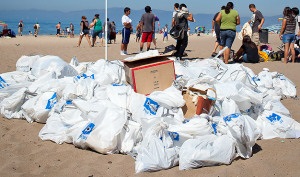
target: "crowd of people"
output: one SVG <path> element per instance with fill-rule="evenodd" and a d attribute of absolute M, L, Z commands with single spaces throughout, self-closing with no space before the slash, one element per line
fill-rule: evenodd
<path fill-rule="evenodd" d="M 102 23 L 101 19 L 99 14 L 95 14 L 95 15 L 91 23 L 89 23 L 86 16 L 82 16 L 82 18 L 80 24 L 80 32 L 79 39 L 77 47 L 80 47 L 82 39 L 84 36 L 86 38 L 90 47 L 94 47 L 96 43 L 97 37 L 100 39 L 101 46 L 105 45 L 104 44 L 104 40 L 107 40 L 107 43 L 115 43 L 116 41 L 116 26 L 114 21 L 110 22 L 108 17 L 107 20 L 106 19 L 107 23 L 106 22 Z M 90 36 L 92 36 L 92 40 L 91 41 Z"/>
<path fill-rule="evenodd" d="M 216 56 L 218 51 L 226 48 L 221 57 L 226 64 L 231 60 L 238 62 L 247 62 L 256 63 L 260 61 L 259 51 L 261 51 L 260 34 L 265 21 L 263 14 L 256 8 L 255 4 L 250 4 L 248 9 L 252 12 L 252 16 L 248 22 L 251 27 L 252 31 L 251 35 L 243 35 L 242 45 L 235 54 L 232 55 L 232 45 L 236 37 L 237 31 L 237 25 L 240 25 L 240 17 L 238 11 L 234 9 L 234 3 L 228 2 L 226 6 L 222 6 L 220 11 L 215 14 L 212 20 L 212 31 L 216 37 L 215 45 L 212 51 L 212 57 Z M 300 57 L 300 49 L 299 45 L 300 33 L 299 29 L 300 23 L 299 9 L 295 8 L 285 7 L 283 11 L 282 26 L 279 34 L 279 38 L 282 42 L 284 47 L 284 57 L 283 62 L 288 64 L 288 61 L 295 62 L 295 58 Z M 88 42 L 89 46 L 94 47 L 98 37 L 100 45 L 102 46 L 106 38 L 108 43 L 116 43 L 116 26 L 113 20 L 111 23 L 107 17 L 107 23 L 101 21 L 99 14 L 95 14 L 93 20 L 89 23 L 86 16 L 82 16 L 80 24 L 80 33 L 77 47 L 80 47 L 83 36 Z M 183 30 L 182 34 L 180 38 L 176 38 L 175 51 L 174 55 L 177 60 L 181 60 L 186 55 L 185 50 L 188 45 L 189 29 L 188 22 L 194 22 L 195 20 L 192 13 L 189 12 L 186 4 L 175 3 L 172 17 L 170 30 L 167 24 L 161 28 L 162 38 L 164 42 L 168 40 L 169 31 L 176 26 Z M 135 41 L 139 43 L 140 49 L 138 53 L 143 52 L 145 42 L 147 52 L 151 47 L 152 42 L 154 45 L 154 50 L 156 48 L 155 23 L 160 20 L 152 11 L 151 6 L 145 6 L 145 12 L 141 17 L 136 27 Z M 130 41 L 130 37 L 133 30 L 133 23 L 130 17 L 131 11 L 129 7 L 124 7 L 124 14 L 121 19 L 123 27 L 121 33 L 122 35 L 120 55 L 128 55 L 127 49 Z M 61 26 L 61 21 L 56 24 L 56 36 L 67 35 L 74 38 L 74 25 L 71 23 L 64 31 Z M 22 37 L 24 26 L 22 19 L 18 25 L 18 35 Z M 37 37 L 40 27 L 38 22 L 33 26 L 33 35 Z"/>

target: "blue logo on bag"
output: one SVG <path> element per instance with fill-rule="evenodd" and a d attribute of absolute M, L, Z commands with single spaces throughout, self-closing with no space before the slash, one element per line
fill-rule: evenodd
<path fill-rule="evenodd" d="M 168 135 L 170 136 L 173 141 L 179 141 L 179 134 L 176 132 L 172 132 L 168 131 Z"/>
<path fill-rule="evenodd" d="M 232 114 L 227 116 L 223 118 L 225 122 L 230 122 L 233 118 L 237 118 L 242 115 L 239 113 L 234 113 L 236 114 Z"/>
<path fill-rule="evenodd" d="M 215 136 L 217 133 L 217 125 L 219 124 L 215 123 L 212 123 L 211 125 L 214 131 Z"/>
<path fill-rule="evenodd" d="M 152 115 L 156 115 L 158 109 L 160 105 L 156 102 L 149 98 L 146 98 L 146 100 L 144 104 L 144 111 L 145 109 L 146 113 L 150 114 L 149 113 Z"/>
<path fill-rule="evenodd" d="M 95 124 L 93 123 L 89 123 L 86 128 L 82 131 L 82 133 L 79 138 L 86 140 L 88 135 L 92 132 L 95 126 Z"/>
<path fill-rule="evenodd" d="M 82 78 L 84 79 L 88 78 L 95 79 L 94 74 L 91 74 L 89 77 L 87 74 L 83 73 L 84 74 L 75 76 L 76 80 L 78 80 Z"/>
<path fill-rule="evenodd" d="M 7 84 L 5 80 L 0 76 L 0 89 L 4 88 L 5 87 L 9 86 L 9 84 Z"/>
<path fill-rule="evenodd" d="M 66 100 L 66 104 L 65 102 L 66 105 L 71 105 L 72 104 L 72 100 Z"/>
<path fill-rule="evenodd" d="M 282 117 L 274 113 L 271 114 L 273 115 L 268 115 L 270 116 L 266 117 L 271 123 L 279 122 L 281 123 L 284 121 L 280 118 Z"/>
<path fill-rule="evenodd" d="M 52 109 L 57 102 L 57 96 L 55 92 L 50 99 L 48 101 L 45 109 Z"/>

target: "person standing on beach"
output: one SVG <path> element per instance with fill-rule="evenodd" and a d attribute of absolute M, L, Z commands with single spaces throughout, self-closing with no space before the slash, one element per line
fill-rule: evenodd
<path fill-rule="evenodd" d="M 139 42 L 140 41 L 142 28 L 141 27 L 141 21 L 139 21 L 138 25 L 136 27 L 136 42 Z"/>
<path fill-rule="evenodd" d="M 291 53 L 292 57 L 292 61 L 294 64 L 295 60 L 295 54 L 294 45 L 296 40 L 295 39 L 296 20 L 292 10 L 290 7 L 285 7 L 283 12 L 283 16 L 282 25 L 279 35 L 280 40 L 281 39 L 284 44 L 284 61 L 283 61 L 286 65 L 288 62 L 288 58 L 289 52 Z"/>
<path fill-rule="evenodd" d="M 175 22 L 174 18 L 176 13 L 179 12 L 179 3 L 175 3 L 174 6 L 174 10 L 172 16 L 172 28 L 175 24 Z"/>
<path fill-rule="evenodd" d="M 163 29 L 162 28 L 163 36 L 163 40 L 165 43 L 165 38 L 167 42 L 168 40 L 168 27 L 167 23 Z"/>
<path fill-rule="evenodd" d="M 39 23 L 38 22 L 33 26 L 34 30 L 34 35 L 36 38 L 39 32 L 40 28 L 40 27 Z"/>
<path fill-rule="evenodd" d="M 126 55 L 128 54 L 127 52 L 127 48 L 130 40 L 130 36 L 132 28 L 132 21 L 129 17 L 131 11 L 129 7 L 125 7 L 124 10 L 124 15 L 122 17 L 122 22 L 123 26 L 122 33 L 122 37 L 121 50 L 120 54 L 122 55 Z"/>
<path fill-rule="evenodd" d="M 70 23 L 70 37 L 73 38 L 74 38 L 74 27 L 73 23 Z"/>
<path fill-rule="evenodd" d="M 180 4 L 179 9 L 181 10 L 175 14 L 174 19 L 174 25 L 178 25 L 183 28 L 183 33 L 184 35 L 182 39 L 177 39 L 176 48 L 175 46 L 176 53 L 175 51 L 174 55 L 176 58 L 176 60 L 181 60 L 185 50 L 188 44 L 188 33 L 187 35 L 188 27 L 188 21 L 194 22 L 193 14 L 189 13 L 189 12 L 186 5 L 184 4 Z"/>
<path fill-rule="evenodd" d="M 61 34 L 60 30 L 61 32 L 61 22 L 58 22 L 57 26 L 56 24 L 56 28 L 57 32 L 56 30 L 56 36 L 60 36 Z"/>
<path fill-rule="evenodd" d="M 102 36 L 103 29 L 102 26 L 102 22 L 99 18 L 100 15 L 99 14 L 95 14 L 94 20 L 93 21 L 89 26 L 90 28 L 94 27 L 94 28 L 92 36 L 92 45 L 90 46 L 94 47 L 96 40 L 97 35 L 101 40 Z"/>
<path fill-rule="evenodd" d="M 257 7 L 253 4 L 250 4 L 249 7 L 250 10 L 253 14 L 251 20 L 247 23 L 252 24 L 252 40 L 256 45 L 258 49 L 258 51 L 260 51 L 260 47 L 259 32 L 261 29 L 264 23 L 264 17 L 260 11 L 255 8 Z"/>
<path fill-rule="evenodd" d="M 83 36 L 85 36 L 88 42 L 89 46 L 91 46 L 91 43 L 89 33 L 89 24 L 87 20 L 86 16 L 82 16 L 80 24 L 80 34 L 78 43 L 77 47 L 80 47 Z"/>
<path fill-rule="evenodd" d="M 221 10 L 216 19 L 217 22 L 220 23 L 220 35 L 221 39 L 220 44 L 222 50 L 224 47 L 228 47 L 224 52 L 223 56 L 225 64 L 228 64 L 228 62 L 230 55 L 232 45 L 234 40 L 236 36 L 236 26 L 240 24 L 240 19 L 239 15 L 237 11 L 233 9 L 234 7 L 233 3 L 232 2 L 228 2 L 225 8 L 225 10 Z"/>
<path fill-rule="evenodd" d="M 106 29 L 106 23 L 105 21 L 103 27 L 105 32 L 104 33 L 105 41 L 106 39 L 108 44 L 109 43 L 110 45 L 111 41 L 110 35 L 111 31 L 111 25 L 112 27 L 110 20 L 109 22 L 109 18 L 107 18 L 107 32 Z"/>
<path fill-rule="evenodd" d="M 143 50 L 143 46 L 146 41 L 147 43 L 147 52 L 150 48 L 154 31 L 155 16 L 150 12 L 152 11 L 150 6 L 146 6 L 145 8 L 145 12 L 147 12 L 143 14 L 141 18 L 140 23 L 142 31 L 142 38 L 140 44 L 140 52 L 144 51 Z"/>
<path fill-rule="evenodd" d="M 116 26 L 114 21 L 112 21 L 111 24 L 111 35 L 110 36 L 112 42 L 113 40 L 115 45 L 116 41 Z"/>
<path fill-rule="evenodd" d="M 21 20 L 18 25 L 18 35 L 21 36 L 22 36 L 23 29 L 24 25 L 22 20 Z"/>
<path fill-rule="evenodd" d="M 211 56 L 213 57 L 217 55 L 216 50 L 217 52 L 217 49 L 219 46 L 221 40 L 220 37 L 220 26 L 216 21 L 216 19 L 220 12 L 217 12 L 214 17 L 212 21 L 212 32 L 215 32 L 216 38 L 214 49 Z M 225 8 L 225 6 L 223 6 L 222 5 L 221 10 L 224 10 Z"/>
<path fill-rule="evenodd" d="M 293 7 L 292 10 L 294 15 L 296 19 L 296 29 L 295 30 L 296 40 L 300 39 L 300 29 L 299 31 L 300 27 L 300 20 L 299 9 L 297 7 Z"/>

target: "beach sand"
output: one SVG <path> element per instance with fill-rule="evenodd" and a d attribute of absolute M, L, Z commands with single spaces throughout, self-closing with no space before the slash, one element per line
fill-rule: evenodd
<path fill-rule="evenodd" d="M 0 177 L 13 176 L 71 176 L 86 177 L 91 176 L 95 177 L 102 176 L 184 176 L 194 177 L 203 176 L 262 176 L 266 177 L 273 176 L 300 176 L 300 144 L 299 139 L 286 139 L 258 140 L 257 143 L 253 148 L 253 156 L 249 159 L 237 159 L 233 161 L 231 165 L 227 165 L 208 167 L 185 171 L 179 171 L 178 167 L 157 172 L 135 174 L 135 163 L 134 159 L 127 155 L 104 155 L 88 150 L 82 150 L 77 148 L 71 144 L 65 144 L 59 145 L 49 141 L 43 141 L 38 137 L 38 133 L 44 125 L 37 123 L 29 123 L 25 120 L 20 120 L 14 119 L 10 120 L 0 117 Z M 14 71 L 16 62 L 22 55 L 56 55 L 69 62 L 72 57 L 76 56 L 80 62 L 89 61 L 94 61 L 105 58 L 105 48 L 98 45 L 93 48 L 89 48 L 86 39 L 83 40 L 80 48 L 76 47 L 78 38 L 67 38 L 52 36 L 23 36 L 10 39 L 0 38 L 0 73 Z M 249 67 L 257 74 L 265 67 L 270 69 L 270 71 L 277 71 L 282 73 L 290 79 L 298 86 L 300 85 L 299 69 L 300 67 L 299 63 L 291 64 L 293 63 L 284 64 L 279 61 L 274 62 L 267 62 L 256 64 L 244 64 Z M 189 44 L 187 48 L 188 58 L 208 58 L 211 54 L 215 39 L 209 35 L 202 34 L 201 36 L 193 35 L 189 37 Z M 294 119 L 300 122 L 300 107 L 299 100 L 291 99 L 284 99 L 282 102 L 289 110 Z M 108 60 L 123 59 L 129 56 L 120 56 L 120 44 L 121 36 L 117 34 L 117 39 L 116 44 L 108 44 Z M 164 51 L 164 47 L 176 43 L 170 36 L 169 41 L 165 43 L 162 42 L 162 34 L 157 35 L 157 46 L 159 51 Z M 276 34 L 269 34 L 269 42 L 272 47 L 276 51 L 281 42 Z M 128 47 L 129 54 L 138 52 L 139 48 L 139 44 L 135 42 L 134 34 Z M 187 107 L 190 108 L 185 115 L 189 118 L 193 113 L 192 105 L 189 101 Z M 237 51 L 241 44 L 240 40 L 236 39 L 233 46 L 233 50 Z M 299 95 L 299 88 L 296 93 Z"/>

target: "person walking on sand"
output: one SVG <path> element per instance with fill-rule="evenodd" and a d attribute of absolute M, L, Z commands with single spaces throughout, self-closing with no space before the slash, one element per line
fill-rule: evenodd
<path fill-rule="evenodd" d="M 216 36 L 216 39 L 214 49 L 211 56 L 213 57 L 217 55 L 216 50 L 217 52 L 217 49 L 219 46 L 221 40 L 220 37 L 220 26 L 216 21 L 216 19 L 218 15 L 221 12 L 217 12 L 214 17 L 212 21 L 212 32 L 214 32 Z M 225 6 L 223 6 L 222 5 L 221 10 L 224 10 L 225 8 Z"/>
<path fill-rule="evenodd" d="M 188 27 L 188 21 L 194 22 L 193 14 L 189 13 L 189 12 L 186 5 L 184 4 L 180 4 L 179 8 L 180 10 L 179 12 L 175 14 L 174 21 L 175 22 L 174 25 L 178 25 L 183 28 L 183 33 L 184 35 L 182 39 L 177 39 L 176 48 L 175 46 L 176 53 L 175 51 L 174 55 L 176 58 L 176 60 L 181 60 L 183 56 L 185 50 L 188 44 L 188 33 L 187 35 Z"/>
<path fill-rule="evenodd" d="M 240 24 L 240 19 L 239 15 L 237 11 L 233 9 L 234 7 L 233 3 L 232 2 L 228 2 L 225 8 L 225 10 L 221 10 L 216 19 L 217 22 L 220 23 L 220 35 L 221 39 L 220 44 L 222 50 L 224 47 L 228 47 L 224 52 L 223 56 L 225 64 L 228 64 L 228 62 L 230 55 L 232 45 L 234 40 L 236 36 L 236 26 Z"/>
<path fill-rule="evenodd" d="M 94 47 L 96 40 L 97 35 L 101 40 L 102 36 L 103 29 L 102 26 L 102 22 L 99 18 L 100 15 L 99 14 L 95 14 L 94 20 L 93 21 L 90 25 L 89 27 L 92 28 L 90 27 L 94 27 L 93 33 L 92 36 L 92 45 L 90 46 Z"/>
<path fill-rule="evenodd" d="M 249 7 L 250 10 L 253 14 L 251 20 L 247 23 L 252 24 L 252 40 L 256 45 L 259 51 L 260 51 L 260 46 L 259 33 L 264 23 L 264 17 L 260 11 L 255 8 L 257 7 L 253 4 L 250 4 Z"/>
<path fill-rule="evenodd" d="M 283 12 L 283 16 L 282 25 L 279 35 L 280 40 L 281 39 L 284 44 L 284 61 L 283 61 L 286 65 L 288 62 L 288 58 L 289 52 L 291 53 L 292 57 L 292 61 L 294 64 L 295 60 L 295 52 L 294 45 L 296 40 L 295 39 L 296 20 L 292 10 L 290 7 L 285 7 Z"/>
<path fill-rule="evenodd" d="M 85 36 L 88 42 L 89 46 L 91 46 L 91 43 L 89 33 L 89 24 L 87 20 L 86 16 L 82 16 L 80 24 L 80 34 L 78 43 L 77 47 L 80 47 L 81 43 L 83 37 Z"/>
<path fill-rule="evenodd" d="M 24 25 L 22 20 L 21 20 L 18 25 L 18 35 L 21 36 L 22 36 L 23 29 Z"/>
<path fill-rule="evenodd" d="M 140 23 L 142 31 L 142 38 L 140 44 L 140 52 L 144 51 L 143 50 L 143 46 L 146 41 L 147 43 L 147 52 L 150 48 L 154 31 L 155 15 L 151 13 L 151 8 L 150 6 L 146 6 L 145 8 L 145 12 L 147 12 L 143 14 L 141 18 Z"/>
<path fill-rule="evenodd" d="M 56 24 L 56 36 L 60 36 L 61 34 L 61 22 L 58 22 L 58 24 Z"/>
<path fill-rule="evenodd" d="M 132 28 L 132 21 L 129 17 L 131 11 L 129 7 L 125 7 L 124 10 L 124 15 L 122 17 L 122 26 L 123 24 L 122 35 L 121 50 L 120 54 L 122 55 L 126 55 L 128 54 L 127 52 L 127 48 L 130 40 L 130 36 Z"/>

